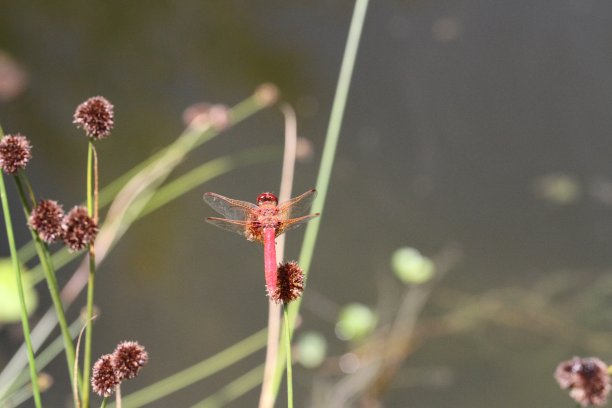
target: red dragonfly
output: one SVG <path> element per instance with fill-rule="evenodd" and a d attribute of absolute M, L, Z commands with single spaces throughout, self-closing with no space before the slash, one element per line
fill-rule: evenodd
<path fill-rule="evenodd" d="M 283 233 L 300 225 L 320 215 L 320 213 L 305 215 L 316 195 L 316 190 L 312 189 L 300 195 L 282 203 L 278 204 L 278 199 L 274 194 L 267 192 L 260 194 L 257 198 L 257 205 L 252 203 L 228 198 L 218 194 L 210 192 L 205 193 L 203 197 L 204 201 L 226 218 L 208 217 L 207 222 L 224 229 L 238 233 L 250 241 L 257 241 L 264 244 L 264 260 L 266 285 L 269 293 L 273 293 L 277 279 L 277 268 L 275 242 L 275 238 Z"/>

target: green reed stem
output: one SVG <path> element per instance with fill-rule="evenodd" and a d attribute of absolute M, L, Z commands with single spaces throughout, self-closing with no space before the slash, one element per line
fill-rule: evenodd
<path fill-rule="evenodd" d="M 177 198 L 199 186 L 203 183 L 219 176 L 230 172 L 238 168 L 258 163 L 275 160 L 279 157 L 280 151 L 277 146 L 266 146 L 245 150 L 233 155 L 228 155 L 214 159 L 201 165 L 160 187 L 151 198 L 149 202 L 135 220 L 145 216 L 167 204 Z M 76 258 L 79 254 L 70 252 L 63 247 L 51 255 L 52 264 L 59 268 Z M 34 285 L 44 278 L 41 265 L 38 265 L 30 270 Z M 27 248 L 25 245 L 22 249 Z"/>
<path fill-rule="evenodd" d="M 291 345 L 291 329 L 289 323 L 288 304 L 284 302 L 283 306 L 284 324 L 285 328 L 284 333 L 284 342 L 286 353 L 287 390 L 288 408 L 293 408 L 293 389 L 292 368 Z"/>
<path fill-rule="evenodd" d="M 19 296 L 22 328 L 26 344 L 31 382 L 36 408 L 42 408 L 39 386 L 34 353 L 30 336 L 30 330 L 26 303 L 24 294 L 21 269 L 14 238 L 11 215 L 10 214 L 6 189 L 2 172 L 0 172 L 0 194 L 5 222 L 7 238 L 11 255 L 13 269 L 15 273 L 16 282 Z M 4 136 L 0 132 L 0 137 Z"/>
<path fill-rule="evenodd" d="M 95 261 L 95 250 L 94 243 L 92 242 L 88 245 L 89 259 L 89 272 L 87 288 L 86 318 L 85 341 L 83 361 L 83 380 L 81 390 L 82 404 L 83 408 L 88 408 L 90 395 L 89 388 L 91 364 L 91 354 L 93 330 L 93 324 L 92 324 L 94 305 L 94 290 L 96 266 Z M 87 205 L 88 215 L 97 223 L 97 215 L 95 211 L 96 204 L 94 199 L 97 194 L 97 174 L 98 174 L 96 153 L 92 138 L 90 138 L 88 145 L 87 170 Z"/>
<path fill-rule="evenodd" d="M 229 383 L 221 389 L 193 406 L 190 408 L 218 408 L 225 407 L 229 403 L 252 390 L 260 384 L 264 369 L 264 364 L 261 365 L 251 370 L 239 377 Z"/>
<path fill-rule="evenodd" d="M 176 145 L 182 142 L 179 140 L 188 133 L 194 131 L 188 127 L 175 142 L 155 153 L 113 181 L 99 192 L 99 203 L 101 207 L 105 206 L 111 202 L 115 196 L 128 181 L 137 174 L 164 156 Z M 234 106 L 228 112 L 230 119 L 230 126 L 236 125 L 265 107 L 258 103 L 256 96 L 252 95 Z M 208 128 L 203 131 L 198 131 L 197 139 L 191 148 L 192 149 L 205 143 L 212 139 L 222 132 L 214 128 Z"/>
<path fill-rule="evenodd" d="M 31 228 L 29 228 L 32 238 L 35 243 L 38 256 L 43 269 L 57 317 L 60 328 L 64 341 L 65 352 L 68 366 L 68 370 L 71 378 L 73 377 L 75 353 L 74 346 L 63 308 L 55 272 L 47 247 L 42 241 L 36 232 Z M 18 174 L 14 179 L 17 187 L 24 211 L 25 218 L 27 223 L 31 208 L 26 196 L 26 188 L 31 191 L 30 184 L 27 178 L 24 174 Z"/>
<path fill-rule="evenodd" d="M 157 161 L 176 145 L 184 143 L 181 139 L 184 135 L 194 136 L 195 140 L 191 145 L 192 149 L 210 140 L 219 134 L 219 130 L 210 127 L 201 129 L 187 128 L 175 142 L 142 162 L 111 183 L 99 193 L 98 201 L 100 206 L 108 205 L 112 200 L 115 194 L 133 177 L 145 168 Z M 66 344 L 65 348 L 69 362 L 74 360 L 74 348 L 70 336 L 65 335 L 66 331 L 63 326 L 64 317 L 63 309 L 58 309 L 59 296 L 55 296 L 56 291 L 51 290 L 51 285 L 57 286 L 54 270 L 49 271 L 48 266 L 58 265 L 62 267 L 80 254 L 70 252 L 63 248 L 51 256 L 46 263 L 43 261 L 31 271 L 36 279 L 40 279 L 42 269 L 50 287 L 56 312 Z M 235 125 L 253 115 L 267 106 L 259 101 L 256 95 L 252 95 L 236 105 L 229 112 L 231 126 Z M 179 185 L 181 177 L 167 184 L 169 194 L 161 200 L 154 203 L 145 213 L 149 213 L 174 197 L 181 189 Z M 31 257 L 31 248 L 39 249 L 33 238 L 34 244 L 27 244 L 22 248 L 24 259 Z M 3 379 L 19 373 L 14 370 L 21 364 L 13 360 L 10 369 L 16 373 L 11 374 L 6 372 L 7 366 L 2 372 Z M 203 182 L 214 177 L 198 171 L 199 176 Z M 225 172 L 231 171 L 233 167 L 226 167 Z M 26 365 L 27 359 L 23 358 L 22 366 Z M 262 161 L 266 159 L 262 149 Z M 146 214 L 137 214 L 137 219 Z M 79 375 L 79 384 L 82 384 L 82 379 Z M 69 367 L 74 367 L 73 363 L 68 363 Z M 137 202 L 132 205 L 136 206 L 141 204 Z M 194 171 L 189 174 L 195 177 Z M 127 220 L 128 224 L 135 220 Z M 43 329 L 48 333 L 51 329 Z M 65 340 L 70 338 L 70 344 Z M 189 188 L 195 188 L 192 184 Z M 183 193 L 189 190 L 185 188 Z M 236 156 L 237 160 L 241 153 Z M 244 160 L 249 160 L 244 156 Z M 253 163 L 258 161 L 253 159 Z M 217 175 L 223 173 L 219 171 Z M 4 391 L 2 395 L 7 395 Z"/>
<path fill-rule="evenodd" d="M 342 122 L 361 35 L 363 28 L 369 0 L 356 0 L 350 26 L 336 89 L 320 165 L 317 180 L 316 187 L 318 194 L 312 206 L 312 213 L 322 212 L 325 202 L 328 190 L 341 128 Z M 308 222 L 299 257 L 299 263 L 306 277 L 312 261 L 320 224 L 323 215 Z M 297 316 L 301 303 L 301 298 L 289 305 L 289 319 L 291 332 L 293 332 Z M 275 396 L 278 392 L 282 376 L 282 366 L 284 362 L 284 351 L 282 346 L 279 350 L 279 363 L 277 367 L 275 380 Z"/>
<path fill-rule="evenodd" d="M 43 351 L 39 352 L 35 359 L 36 367 L 41 371 L 57 357 L 64 349 L 63 340 L 60 333 L 60 336 L 54 339 Z M 26 371 L 21 371 L 15 378 L 13 382 L 6 387 L 0 390 L 0 407 L 5 407 L 7 399 L 11 398 L 13 393 L 18 392 L 19 388 L 24 386 L 28 381 L 27 379 L 29 375 Z M 69 328 L 72 339 L 77 334 L 81 326 L 80 319 L 78 319 L 72 323 Z M 33 339 L 33 347 L 36 348 L 35 344 L 37 340 Z"/>
<path fill-rule="evenodd" d="M 249 355 L 261 349 L 265 346 L 267 337 L 267 330 L 263 329 L 233 345 L 213 356 L 190 367 L 146 387 L 123 398 L 123 408 L 135 408 L 144 406 L 150 403 L 182 389 L 196 382 L 208 377 L 233 364 L 245 358 Z M 108 408 L 114 408 L 113 403 Z M 261 381 L 261 374 L 258 379 Z"/>
<path fill-rule="evenodd" d="M 163 186 L 158 189 L 140 215 L 142 217 L 156 210 L 171 201 L 207 181 L 241 167 L 272 160 L 278 159 L 280 151 L 278 147 L 274 146 L 265 146 L 251 149 L 247 149 L 236 154 L 224 156 L 214 159 L 195 168 Z"/>

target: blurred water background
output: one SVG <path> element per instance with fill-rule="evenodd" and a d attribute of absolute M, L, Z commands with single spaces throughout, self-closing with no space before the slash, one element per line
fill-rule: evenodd
<path fill-rule="evenodd" d="M 588 340 L 611 331 L 612 199 L 612 3 L 600 0 L 523 0 L 490 2 L 478 0 L 378 1 L 370 5 L 354 74 L 334 170 L 303 308 L 303 330 L 318 330 L 329 340 L 331 354 L 343 354 L 346 346 L 334 336 L 335 308 L 354 301 L 377 307 L 392 281 L 390 258 L 396 248 L 409 245 L 432 257 L 450 245 L 461 249 L 462 259 L 440 282 L 424 315 L 452 309 L 453 293 L 476 306 L 504 298 L 489 320 L 466 330 L 430 339 L 410 355 L 383 401 L 387 407 L 555 407 L 572 405 L 551 378 L 557 362 L 577 354 L 611 358 L 610 347 Z M 172 141 L 182 131 L 182 110 L 196 102 L 236 104 L 263 82 L 273 82 L 297 111 L 299 135 L 312 143 L 313 157 L 297 165 L 294 193 L 313 188 L 353 4 L 347 1 L 112 2 L 1 1 L 0 5 L 0 58 L 11 63 L 20 83 L 0 95 L 0 122 L 7 133 L 22 132 L 32 140 L 34 158 L 28 170 L 39 196 L 59 199 L 68 207 L 85 199 L 86 144 L 81 132 L 70 125 L 75 106 L 92 95 L 103 95 L 115 104 L 116 126 L 112 137 L 98 143 L 102 186 Z M 95 326 L 94 357 L 110 351 L 119 340 L 135 339 L 147 346 L 152 359 L 139 378 L 125 387 L 124 395 L 203 359 L 266 326 L 267 316 L 261 248 L 234 235 L 223 233 L 203 221 L 213 213 L 200 199 L 205 190 L 252 202 L 261 191 L 277 191 L 280 177 L 279 161 L 243 168 L 205 184 L 135 224 L 98 271 L 96 302 L 102 313 Z M 194 152 L 180 168 L 182 172 L 212 158 L 252 146 L 283 143 L 283 119 L 278 110 L 267 109 Z M 235 367 L 149 406 L 190 406 L 264 359 L 262 352 Z M 63 357 L 46 370 L 55 377 L 55 386 L 43 396 L 49 407 L 63 407 L 69 396 Z M 295 371 L 297 407 L 313 401 L 313 371 L 300 368 Z M 0 332 L 0 368 L 20 343 L 19 327 L 4 325 Z M 303 229 L 288 234 L 287 258 L 297 258 Z M 228 406 L 253 407 L 259 395 L 256 390 Z M 11 202 L 17 221 L 21 215 L 13 187 Z M 0 256 L 9 256 L 4 233 L 0 239 Z M 513 318 L 495 319 L 514 304 Z M 27 230 L 19 228 L 18 243 L 28 242 Z M 42 305 L 49 304 L 44 284 L 39 289 Z M 553 303 L 549 295 L 557 289 L 564 294 Z M 59 280 L 64 283 L 73 268 L 66 268 Z"/>

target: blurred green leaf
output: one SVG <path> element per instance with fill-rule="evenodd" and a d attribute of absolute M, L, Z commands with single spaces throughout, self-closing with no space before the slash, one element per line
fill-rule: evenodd
<path fill-rule="evenodd" d="M 433 261 L 428 258 L 423 256 L 418 250 L 408 247 L 403 247 L 396 250 L 393 254 L 391 260 L 392 268 L 396 276 L 406 284 L 419 284 L 427 282 L 434 276 L 435 268 Z"/>
<path fill-rule="evenodd" d="M 336 325 L 336 333 L 339 338 L 343 340 L 359 340 L 371 332 L 374 328 L 377 322 L 377 316 L 368 306 L 357 303 L 353 303 L 348 305 L 347 305 L 341 310 L 338 321 Z"/>
<path fill-rule="evenodd" d="M 297 357 L 302 365 L 307 368 L 315 368 L 321 365 L 326 356 L 327 350 L 327 343 L 324 337 L 319 332 L 306 332 L 300 336 L 296 344 L 297 348 Z"/>
<path fill-rule="evenodd" d="M 20 305 L 15 276 L 10 259 L 4 258 L 0 260 L 0 323 L 11 323 L 20 321 Z M 21 267 L 22 273 L 25 299 L 29 316 L 34 311 L 38 303 L 38 297 L 33 285 L 30 273 L 26 272 L 24 267 Z"/>

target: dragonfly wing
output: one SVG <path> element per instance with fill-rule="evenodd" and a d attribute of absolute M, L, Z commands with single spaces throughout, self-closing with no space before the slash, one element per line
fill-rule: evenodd
<path fill-rule="evenodd" d="M 240 221 L 218 218 L 214 217 L 210 217 L 205 220 L 214 225 L 223 229 L 237 233 L 244 237 L 248 234 L 246 234 L 248 223 L 244 221 Z"/>
<path fill-rule="evenodd" d="M 307 213 L 317 193 L 316 189 L 312 189 L 300 195 L 282 203 L 279 206 L 279 210 L 283 217 L 287 219 L 291 218 L 295 218 Z"/>
<path fill-rule="evenodd" d="M 319 213 L 314 213 L 316 214 L 311 214 L 287 220 L 282 223 L 282 228 L 277 231 L 277 236 L 287 231 L 295 228 L 303 224 L 320 215 Z"/>
<path fill-rule="evenodd" d="M 258 208 L 255 204 L 243 201 L 228 198 L 215 193 L 208 192 L 203 195 L 203 200 L 217 212 L 230 220 L 245 221 L 249 219 L 251 214 Z"/>

